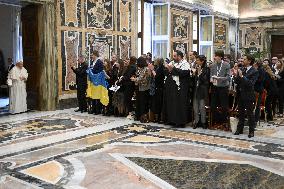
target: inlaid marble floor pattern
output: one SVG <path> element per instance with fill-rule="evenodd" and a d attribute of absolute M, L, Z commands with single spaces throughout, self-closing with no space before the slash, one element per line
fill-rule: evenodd
<path fill-rule="evenodd" d="M 36 112 L 4 117 L 0 117 L 0 189 L 28 189 L 37 188 L 56 189 L 60 188 L 69 189 L 155 189 L 159 188 L 172 189 L 195 189 L 199 188 L 208 189 L 221 189 L 258 188 L 284 189 L 284 119 L 278 119 L 269 124 L 261 123 L 257 128 L 256 137 L 251 139 L 247 138 L 247 130 L 244 135 L 235 136 L 228 132 L 199 129 L 194 130 L 189 126 L 183 129 L 175 129 L 164 125 L 150 124 L 142 124 L 123 118 L 107 117 L 76 113 L 72 109 L 52 112 Z"/>

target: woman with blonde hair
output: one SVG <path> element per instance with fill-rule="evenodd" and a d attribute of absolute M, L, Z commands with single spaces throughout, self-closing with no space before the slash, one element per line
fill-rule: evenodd
<path fill-rule="evenodd" d="M 283 60 L 279 60 L 276 64 L 276 72 L 275 72 L 277 79 L 278 95 L 278 106 L 279 104 L 278 109 L 279 107 L 278 113 L 278 117 L 283 117 L 283 108 L 284 92 L 284 64 Z"/>
<path fill-rule="evenodd" d="M 274 74 L 271 68 L 268 64 L 263 64 L 263 68 L 265 72 L 264 85 L 265 90 L 266 88 L 267 93 L 266 102 L 265 100 L 265 105 L 267 116 L 267 121 L 273 121 L 272 103 L 275 99 L 277 94 L 278 94 L 278 90 L 276 81 L 277 79 L 276 75 Z"/>
<path fill-rule="evenodd" d="M 125 102 L 124 92 L 123 91 L 121 87 L 120 89 L 116 91 L 113 95 L 113 102 L 112 102 L 114 109 L 114 115 L 117 116 L 121 116 L 121 117 L 125 116 L 126 111 Z M 117 85 L 120 85 L 120 82 L 123 75 L 124 68 L 124 64 L 125 60 L 119 59 L 118 62 L 119 66 L 118 67 L 117 81 L 115 81 L 116 86 Z"/>

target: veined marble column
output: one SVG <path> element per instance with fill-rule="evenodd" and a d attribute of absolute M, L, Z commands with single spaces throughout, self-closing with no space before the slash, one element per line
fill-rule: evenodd
<path fill-rule="evenodd" d="M 55 110 L 57 105 L 58 97 L 58 73 L 57 66 L 56 43 L 56 14 L 55 3 L 42 3 L 39 8 L 39 19 L 38 23 L 39 31 L 39 58 L 41 69 L 40 67 L 41 74 L 40 72 L 39 102 L 39 110 Z"/>

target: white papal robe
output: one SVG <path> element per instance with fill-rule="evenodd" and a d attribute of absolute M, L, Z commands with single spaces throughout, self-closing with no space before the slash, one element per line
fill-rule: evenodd
<path fill-rule="evenodd" d="M 26 85 L 26 81 L 28 77 L 28 75 L 27 71 L 24 67 L 20 69 L 19 67 L 15 66 L 9 73 L 8 78 L 12 80 L 12 86 L 10 86 L 9 93 L 9 99 L 10 103 L 9 104 L 9 112 L 12 114 L 20 113 L 22 112 L 26 112 L 27 110 L 27 98 Z M 20 78 L 22 77 L 26 79 L 25 80 L 21 80 Z"/>

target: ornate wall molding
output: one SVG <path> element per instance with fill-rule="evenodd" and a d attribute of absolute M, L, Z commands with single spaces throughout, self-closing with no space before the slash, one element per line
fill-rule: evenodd
<path fill-rule="evenodd" d="M 175 6 L 171 6 L 171 40 L 171 55 L 174 50 L 178 50 L 182 51 L 185 55 L 188 51 L 192 50 L 192 33 L 193 29 L 192 12 L 189 11 L 184 9 L 179 9 Z"/>
<path fill-rule="evenodd" d="M 126 56 L 136 55 L 136 44 L 133 43 L 137 37 L 137 28 L 135 24 L 136 17 L 135 12 L 137 4 L 136 0 L 57 0 L 57 37 L 59 61 L 58 63 L 59 95 L 74 93 L 76 88 L 75 83 L 75 75 L 69 69 L 70 66 L 78 64 L 76 62 L 78 55 L 82 54 L 87 56 L 88 61 L 93 50 L 99 50 L 103 58 L 110 58 L 113 53 L 118 54 L 118 58 L 125 58 Z M 79 34 L 79 38 L 73 37 L 68 34 Z"/>
<path fill-rule="evenodd" d="M 215 26 L 214 35 L 214 49 L 217 50 L 222 50 L 226 53 L 228 53 L 230 51 L 229 42 L 229 34 L 228 36 L 229 28 L 229 22 L 227 19 L 217 18 L 215 16 L 214 22 Z"/>

